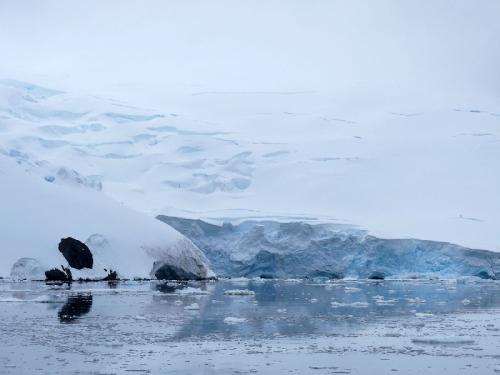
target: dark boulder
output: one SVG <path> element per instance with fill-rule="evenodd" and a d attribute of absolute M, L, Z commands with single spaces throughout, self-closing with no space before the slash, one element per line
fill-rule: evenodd
<path fill-rule="evenodd" d="M 59 250 L 68 262 L 71 267 L 80 270 L 84 268 L 92 269 L 93 265 L 93 259 L 92 254 L 90 250 L 85 244 L 78 240 L 70 237 L 62 239 L 61 240 L 58 247 Z"/>
<path fill-rule="evenodd" d="M 117 272 L 110 269 L 109 272 L 105 269 L 106 272 L 108 272 L 107 276 L 102 280 L 105 281 L 114 281 L 118 280 L 118 277 Z"/>
<path fill-rule="evenodd" d="M 368 279 L 373 280 L 384 280 L 385 278 L 385 274 L 379 271 L 374 271 L 369 275 Z"/>
<path fill-rule="evenodd" d="M 164 264 L 158 267 L 154 267 L 155 269 L 154 275 L 157 279 L 162 280 L 179 280 L 183 281 L 188 280 L 199 280 L 200 278 L 196 275 L 190 272 L 185 271 L 182 269 L 172 265 Z"/>
<path fill-rule="evenodd" d="M 57 268 L 50 269 L 52 270 L 45 271 L 46 281 L 59 281 L 68 282 L 72 281 L 72 274 L 70 269 L 63 266 L 61 266 L 62 270 L 61 270 Z"/>
<path fill-rule="evenodd" d="M 262 279 L 274 279 L 274 275 L 269 273 L 264 273 L 259 276 Z"/>

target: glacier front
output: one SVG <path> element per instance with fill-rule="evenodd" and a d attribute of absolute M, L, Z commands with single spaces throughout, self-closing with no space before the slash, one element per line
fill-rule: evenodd
<path fill-rule="evenodd" d="M 313 224 L 305 222 L 245 221 L 235 225 L 228 223 L 217 225 L 198 220 L 159 215 L 158 219 L 168 224 L 192 240 L 205 254 L 211 262 L 214 270 L 219 276 L 238 277 L 300 278 L 304 277 L 353 278 L 369 278 L 373 279 L 434 277 L 453 278 L 465 276 L 474 276 L 485 279 L 500 279 L 500 253 L 484 250 L 473 249 L 449 243 L 415 239 L 383 239 L 370 235 L 365 231 L 343 225 L 329 224 Z"/>

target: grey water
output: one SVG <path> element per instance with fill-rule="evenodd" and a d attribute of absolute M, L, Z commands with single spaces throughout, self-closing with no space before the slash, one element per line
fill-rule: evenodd
<path fill-rule="evenodd" d="M 500 283 L 473 279 L 420 281 L 361 281 L 232 279 L 213 282 L 136 282 L 52 284 L 33 282 L 0 282 L 0 374 L 48 373 L 115 374 L 135 372 L 154 373 L 272 373 L 276 371 L 327 373 L 369 373 L 369 367 L 363 366 L 358 358 L 388 362 L 387 371 L 441 373 L 447 369 L 467 373 L 493 373 L 500 368 Z M 325 361 L 339 362 L 342 357 L 343 366 L 324 365 Z"/>

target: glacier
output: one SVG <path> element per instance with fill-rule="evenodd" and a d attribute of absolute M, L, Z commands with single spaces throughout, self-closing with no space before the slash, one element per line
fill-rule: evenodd
<path fill-rule="evenodd" d="M 113 92 L 97 88 L 90 93 L 50 82 L 47 86 L 8 79 L 0 82 L 0 153 L 13 159 L 31 172 L 57 185 L 69 185 L 103 191 L 105 195 L 151 217 L 161 214 L 210 220 L 266 219 L 297 221 L 309 218 L 340 224 L 354 224 L 380 238 L 416 238 L 455 243 L 467 247 L 499 251 L 500 197 L 497 192 L 500 165 L 498 100 L 487 95 L 471 98 L 445 95 L 405 96 L 387 91 L 378 95 L 376 106 L 369 92 L 250 92 L 211 91 L 199 95 L 186 88 L 170 86 L 164 91 L 145 85 L 139 91 L 121 87 Z M 132 94 L 148 93 L 146 98 Z"/>
<path fill-rule="evenodd" d="M 363 278 L 374 279 L 397 278 L 457 278 L 465 276 L 473 276 L 485 279 L 500 279 L 500 253 L 485 250 L 473 249 L 449 243 L 415 239 L 384 239 L 369 235 L 366 231 L 343 225 L 300 222 L 287 222 L 247 220 L 237 224 L 225 223 L 221 225 L 212 224 L 205 221 L 159 215 L 157 219 L 171 226 L 190 239 L 202 250 L 210 261 L 214 270 L 219 276 L 234 277 L 295 278 L 313 278 L 317 277 L 338 278 Z"/>

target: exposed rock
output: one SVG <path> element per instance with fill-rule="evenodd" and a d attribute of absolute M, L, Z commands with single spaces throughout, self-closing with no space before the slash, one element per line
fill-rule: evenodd
<path fill-rule="evenodd" d="M 108 274 L 103 280 L 104 281 L 114 281 L 118 280 L 118 277 L 117 272 L 110 269 Z M 106 269 L 104 270 L 107 272 L 108 272 Z"/>
<path fill-rule="evenodd" d="M 93 265 L 93 259 L 92 254 L 89 248 L 85 244 L 78 240 L 70 237 L 62 239 L 61 240 L 58 247 L 60 251 L 68 262 L 71 267 L 80 270 L 84 268 L 92 269 Z"/>
<path fill-rule="evenodd" d="M 196 274 L 189 272 L 185 271 L 182 269 L 175 266 L 161 263 L 155 262 L 153 266 L 153 273 L 156 278 L 160 280 L 196 280 L 200 279 Z"/>
<path fill-rule="evenodd" d="M 61 266 L 62 270 L 58 269 L 59 268 L 54 268 L 45 272 L 46 281 L 59 281 L 68 282 L 72 281 L 72 274 L 70 269 L 63 266 Z"/>
<path fill-rule="evenodd" d="M 373 271 L 368 277 L 368 279 L 375 280 L 384 280 L 385 278 L 385 277 L 384 273 L 377 271 Z"/>
<path fill-rule="evenodd" d="M 275 277 L 272 274 L 264 273 L 258 276 L 262 279 L 272 279 Z"/>

